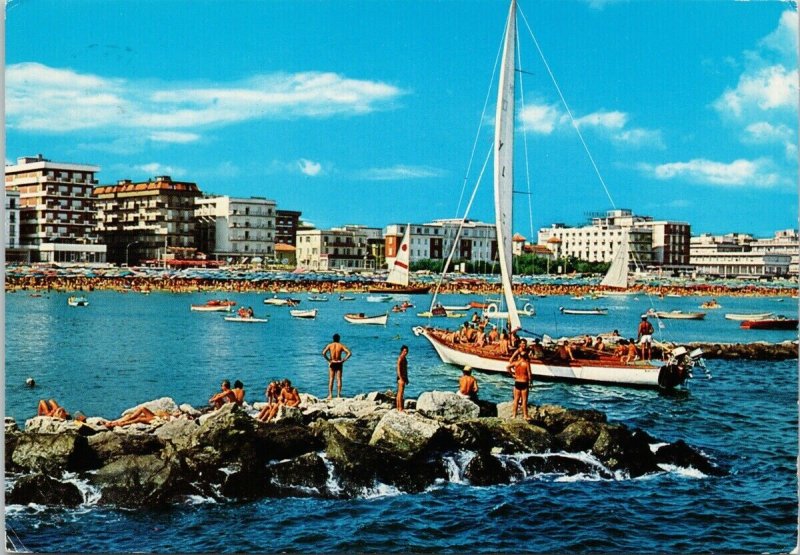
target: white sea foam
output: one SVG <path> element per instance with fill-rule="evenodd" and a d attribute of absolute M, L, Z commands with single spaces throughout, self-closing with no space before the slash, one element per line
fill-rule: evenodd
<path fill-rule="evenodd" d="M 335 469 L 333 463 L 329 460 L 324 452 L 318 453 L 318 454 L 323 461 L 327 471 L 326 489 L 333 495 L 339 495 L 343 490 L 335 478 Z"/>
<path fill-rule="evenodd" d="M 702 472 L 698 470 L 693 467 L 682 467 L 674 465 L 666 464 L 659 464 L 658 466 L 667 472 L 673 473 L 683 477 L 698 479 L 707 478 L 708 476 Z"/>
<path fill-rule="evenodd" d="M 366 499 L 371 499 L 385 497 L 391 497 L 404 494 L 403 492 L 396 487 L 379 482 L 377 482 L 370 488 L 363 488 L 361 492 L 361 496 Z"/>
<path fill-rule="evenodd" d="M 656 453 L 660 448 L 664 446 L 669 445 L 670 444 L 665 442 L 661 442 L 659 443 L 654 443 L 649 445 L 650 450 L 654 453 Z"/>
<path fill-rule="evenodd" d="M 186 504 L 191 505 L 216 504 L 218 503 L 217 500 L 212 497 L 207 496 L 195 495 L 187 495 L 185 498 Z"/>
<path fill-rule="evenodd" d="M 64 473 L 62 481 L 74 484 L 79 490 L 83 498 L 83 506 L 93 506 L 97 504 L 101 497 L 102 493 L 100 488 L 89 483 L 87 479 L 79 477 L 76 473 Z"/>

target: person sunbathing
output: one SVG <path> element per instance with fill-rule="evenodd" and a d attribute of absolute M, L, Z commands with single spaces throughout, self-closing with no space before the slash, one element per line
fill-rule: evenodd
<path fill-rule="evenodd" d="M 158 410 L 154 412 L 145 407 L 139 407 L 131 413 L 113 421 L 107 422 L 103 425 L 110 429 L 115 427 L 124 426 L 140 423 L 150 424 L 154 419 L 158 418 L 166 420 L 179 416 L 183 414 L 180 410 L 172 411 Z"/>
<path fill-rule="evenodd" d="M 40 416 L 46 416 L 62 420 L 66 420 L 70 418 L 70 416 L 64 408 L 58 405 L 56 401 L 51 399 L 50 401 L 40 400 L 38 404 L 37 415 Z"/>

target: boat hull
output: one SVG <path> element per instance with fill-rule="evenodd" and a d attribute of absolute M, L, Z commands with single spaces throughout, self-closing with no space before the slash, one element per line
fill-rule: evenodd
<path fill-rule="evenodd" d="M 348 323 L 366 325 L 386 325 L 388 318 L 388 313 L 372 316 L 364 316 L 357 314 L 345 314 L 344 318 Z"/>
<path fill-rule="evenodd" d="M 312 319 L 316 318 L 317 313 L 317 309 L 311 309 L 309 310 L 290 310 L 290 314 L 292 317 L 304 319 Z"/>
<path fill-rule="evenodd" d="M 701 312 L 693 313 L 686 313 L 678 311 L 673 312 L 655 312 L 654 314 L 657 318 L 664 319 L 670 319 L 693 320 L 701 320 L 705 318 L 706 314 Z"/>
<path fill-rule="evenodd" d="M 741 322 L 740 327 L 744 329 L 780 330 L 794 330 L 798 329 L 798 319 L 769 319 L 767 320 L 746 320 Z"/>
<path fill-rule="evenodd" d="M 609 309 L 570 309 L 561 307 L 559 311 L 563 314 L 574 315 L 607 315 Z"/>
<path fill-rule="evenodd" d="M 428 294 L 432 286 L 397 286 L 395 287 L 387 285 L 367 288 L 369 293 L 379 293 L 402 294 Z"/>
<path fill-rule="evenodd" d="M 231 305 L 191 305 L 190 308 L 191 311 L 206 312 L 230 312 L 232 307 Z"/>
<path fill-rule="evenodd" d="M 251 317 L 249 318 L 244 318 L 236 316 L 232 316 L 230 317 L 225 317 L 224 320 L 229 322 L 246 323 L 267 323 L 269 319 Z"/>
<path fill-rule="evenodd" d="M 770 318 L 775 315 L 771 312 L 761 313 L 743 314 L 731 313 L 725 314 L 725 319 L 736 321 L 744 321 L 748 320 L 752 321 L 761 320 L 765 320 Z"/>
<path fill-rule="evenodd" d="M 645 365 L 630 365 L 612 364 L 606 360 L 591 361 L 583 360 L 561 364 L 550 361 L 544 362 L 537 360 L 531 360 L 531 371 L 534 379 L 542 381 L 559 381 L 577 383 L 593 383 L 641 388 L 660 388 L 659 379 L 663 366 Z M 484 371 L 508 374 L 507 359 L 500 357 L 492 357 L 455 348 L 443 342 L 433 334 L 431 328 L 414 328 L 415 334 L 421 335 L 429 341 L 443 362 L 461 367 L 467 366 Z"/>

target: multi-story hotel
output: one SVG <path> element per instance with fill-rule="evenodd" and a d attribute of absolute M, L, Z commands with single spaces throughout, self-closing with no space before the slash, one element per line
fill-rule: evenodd
<path fill-rule="evenodd" d="M 19 203 L 21 194 L 17 191 L 6 191 L 5 202 L 5 249 L 15 249 L 19 247 L 19 230 L 20 208 Z"/>
<path fill-rule="evenodd" d="M 314 270 L 364 270 L 367 259 L 368 251 L 366 234 L 361 231 L 357 231 L 340 228 L 334 228 L 329 230 L 311 229 L 300 229 L 297 233 L 296 260 L 299 268 Z"/>
<path fill-rule="evenodd" d="M 452 249 L 462 219 L 440 219 L 426 224 L 410 224 L 410 261 L 428 260 L 446 260 Z M 466 220 L 463 225 L 453 258 L 454 261 L 484 262 L 490 263 L 497 258 L 496 230 L 494 225 L 475 221 Z M 392 266 L 406 228 L 405 224 L 389 224 L 384 232 L 386 264 Z"/>
<path fill-rule="evenodd" d="M 16 163 L 5 167 L 5 191 L 19 192 L 19 206 L 18 227 L 19 247 L 28 251 L 28 260 L 32 262 L 106 262 L 106 247 L 101 243 L 96 230 L 92 204 L 92 190 L 99 167 L 91 165 L 53 162 L 39 155 L 35 157 L 20 157 Z"/>
<path fill-rule="evenodd" d="M 776 232 L 772 238 L 754 239 L 751 244 L 751 248 L 755 251 L 759 251 L 767 253 L 776 253 L 789 254 L 791 258 L 789 269 L 789 273 L 796 276 L 800 271 L 800 237 L 797 230 L 793 229 L 789 229 Z"/>
<path fill-rule="evenodd" d="M 276 215 L 276 201 L 258 197 L 246 198 L 234 198 L 226 196 L 202 197 L 196 200 L 196 245 L 198 249 L 214 259 L 235 263 L 259 263 L 275 259 Z"/>
<path fill-rule="evenodd" d="M 624 237 L 627 236 L 631 255 L 631 266 L 641 269 L 655 267 L 678 272 L 685 272 L 689 270 L 689 244 L 691 232 L 690 225 L 683 222 L 655 221 L 650 217 L 633 215 L 631 211 L 626 209 L 609 210 L 605 216 L 599 216 L 592 219 L 591 224 L 583 227 L 567 227 L 563 224 L 554 224 L 550 227 L 539 229 L 537 244 L 552 249 L 556 257 L 571 257 L 592 262 L 610 262 L 619 248 Z"/>
<path fill-rule="evenodd" d="M 754 248 L 755 242 L 751 236 L 740 234 L 731 234 L 720 236 L 714 236 L 710 234 L 702 234 L 691 238 L 691 263 L 698 275 L 733 278 L 737 277 L 750 278 L 759 278 L 784 277 L 789 274 L 792 257 L 796 256 L 797 244 L 794 252 L 786 251 L 782 252 L 769 250 L 762 248 Z"/>
<path fill-rule="evenodd" d="M 145 260 L 166 260 L 170 258 L 183 258 L 193 255 L 195 251 L 194 225 L 195 200 L 203 195 L 195 183 L 172 181 L 169 176 L 159 176 L 152 180 L 135 183 L 130 180 L 119 180 L 116 185 L 95 186 L 94 195 L 98 231 L 108 246 L 108 261 L 130 264 L 138 264 Z"/>
<path fill-rule="evenodd" d="M 288 210 L 276 210 L 276 229 L 275 242 L 293 246 L 296 246 L 296 237 L 299 226 L 301 212 Z"/>

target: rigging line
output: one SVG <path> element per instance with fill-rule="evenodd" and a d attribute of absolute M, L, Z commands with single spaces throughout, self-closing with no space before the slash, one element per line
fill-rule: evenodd
<path fill-rule="evenodd" d="M 450 252 L 441 273 L 435 289 L 429 310 L 433 310 L 441 285 L 448 270 L 449 266 L 458 244 L 458 240 L 475 198 L 493 150 L 494 146 L 494 140 L 491 140 L 489 148 L 482 168 L 475 185 L 464 215 L 460 222 L 459 226 L 456 232 Z"/>
<path fill-rule="evenodd" d="M 532 243 L 533 239 L 533 227 L 532 204 L 530 169 L 527 137 L 524 122 L 522 126 L 523 134 L 522 132 L 524 146 L 526 178 L 528 201 L 529 220 L 530 232 L 529 238 Z M 519 84 L 521 111 L 524 113 L 525 106 L 523 81 L 520 75 Z M 519 33 L 517 27 L 517 66 L 521 67 L 522 63 L 521 58 L 521 45 L 519 39 Z"/>
<path fill-rule="evenodd" d="M 592 156 L 575 119 L 551 69 L 537 40 L 521 8 L 519 8 L 525 25 L 528 30 L 539 53 L 545 67 L 563 104 L 571 122 L 598 178 L 613 209 L 617 208 L 603 178 Z"/>
<path fill-rule="evenodd" d="M 471 169 L 481 132 L 486 116 L 486 112 L 492 92 L 492 84 L 494 81 L 501 56 L 503 43 L 502 36 L 496 56 L 489 85 L 484 102 L 478 128 L 476 132 L 470 156 L 464 178 L 456 212 L 456 218 L 460 211 Z"/>

